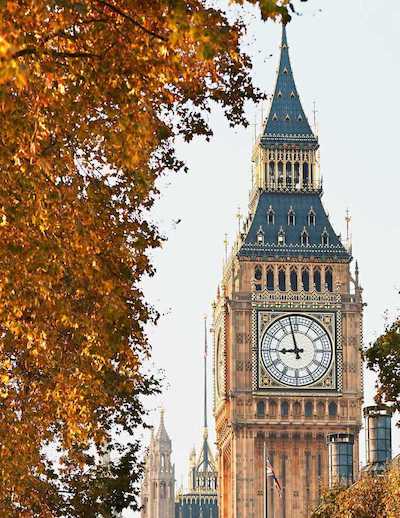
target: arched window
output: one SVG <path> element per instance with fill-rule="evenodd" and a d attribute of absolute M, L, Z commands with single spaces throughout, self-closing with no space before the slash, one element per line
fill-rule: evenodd
<path fill-rule="evenodd" d="M 297 291 L 298 289 L 297 272 L 296 268 L 292 268 L 290 272 L 290 287 L 292 291 Z"/>
<path fill-rule="evenodd" d="M 267 290 L 269 291 L 273 291 L 274 289 L 274 271 L 272 267 L 268 267 L 267 272 L 266 278 L 267 282 Z"/>
<path fill-rule="evenodd" d="M 321 290 L 321 272 L 319 268 L 315 268 L 313 273 L 313 277 L 315 289 L 318 292 L 322 291 Z"/>
<path fill-rule="evenodd" d="M 304 228 L 301 234 L 301 245 L 304 246 L 308 246 L 309 244 L 309 236 L 307 230 Z"/>
<path fill-rule="evenodd" d="M 285 233 L 281 227 L 278 233 L 277 242 L 279 246 L 284 246 L 285 244 Z"/>
<path fill-rule="evenodd" d="M 290 225 L 294 226 L 295 224 L 295 213 L 292 207 L 291 206 L 288 212 L 288 225 Z"/>
<path fill-rule="evenodd" d="M 332 269 L 331 267 L 327 267 L 325 271 L 325 280 L 328 291 L 332 292 L 333 290 L 333 276 Z"/>
<path fill-rule="evenodd" d="M 308 268 L 303 268 L 302 273 L 302 282 L 304 291 L 309 291 L 309 272 Z"/>
<path fill-rule="evenodd" d="M 268 168 L 269 176 L 269 181 L 272 185 L 274 183 L 275 177 L 275 164 L 272 160 L 271 162 L 270 160 Z"/>
<path fill-rule="evenodd" d="M 321 242 L 323 246 L 328 246 L 329 244 L 329 235 L 325 227 L 324 230 L 322 233 L 321 238 Z"/>
<path fill-rule="evenodd" d="M 286 291 L 286 274 L 284 269 L 279 269 L 278 276 L 279 291 Z"/>
<path fill-rule="evenodd" d="M 262 279 L 262 270 L 261 266 L 257 265 L 255 268 L 254 275 L 255 280 L 259 281 L 260 280 Z"/>
<path fill-rule="evenodd" d="M 278 162 L 278 184 L 281 186 L 283 182 L 283 164 L 280 160 L 280 162 Z"/>
<path fill-rule="evenodd" d="M 313 413 L 313 403 L 311 401 L 307 401 L 305 404 L 305 417 L 312 417 Z"/>
<path fill-rule="evenodd" d="M 301 415 L 301 406 L 300 402 L 296 401 L 293 405 L 293 415 L 296 417 L 300 417 Z"/>
<path fill-rule="evenodd" d="M 337 405 L 335 402 L 331 401 L 328 406 L 328 412 L 330 417 L 336 417 L 337 415 Z"/>
<path fill-rule="evenodd" d="M 283 417 L 287 417 L 289 414 L 289 405 L 287 401 L 283 401 L 281 404 L 281 416 Z"/>
<path fill-rule="evenodd" d="M 272 208 L 272 206 L 270 206 L 267 213 L 267 218 L 268 224 L 274 224 L 275 216 L 275 214 Z"/>
<path fill-rule="evenodd" d="M 258 401 L 257 404 L 257 417 L 264 417 L 265 415 L 265 402 L 263 401 Z"/>
<path fill-rule="evenodd" d="M 308 186 L 309 178 L 309 168 L 308 163 L 303 163 L 303 186 Z"/>
<path fill-rule="evenodd" d="M 323 417 L 325 414 L 325 405 L 323 401 L 319 401 L 317 405 L 317 413 L 318 417 Z"/>
<path fill-rule="evenodd" d="M 276 401 L 272 400 L 270 400 L 269 403 L 269 416 L 272 417 L 276 417 L 277 415 L 277 406 Z"/>
<path fill-rule="evenodd" d="M 299 188 L 300 186 L 300 166 L 298 162 L 297 161 L 294 165 L 294 183 L 296 188 Z"/>
<path fill-rule="evenodd" d="M 308 214 L 308 225 L 311 226 L 315 226 L 316 222 L 316 215 L 314 210 L 311 206 L 311 208 Z"/>
<path fill-rule="evenodd" d="M 286 165 L 286 180 L 287 186 L 290 190 L 291 189 L 293 184 L 292 171 L 292 164 L 291 162 L 287 162 Z"/>

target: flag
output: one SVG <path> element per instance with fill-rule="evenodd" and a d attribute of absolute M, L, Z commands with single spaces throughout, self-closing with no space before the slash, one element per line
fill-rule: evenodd
<path fill-rule="evenodd" d="M 278 492 L 280 497 L 282 496 L 282 489 L 279 481 L 277 477 L 276 476 L 271 463 L 268 457 L 266 459 L 266 475 L 272 477 L 274 482 L 275 488 L 276 488 Z"/>

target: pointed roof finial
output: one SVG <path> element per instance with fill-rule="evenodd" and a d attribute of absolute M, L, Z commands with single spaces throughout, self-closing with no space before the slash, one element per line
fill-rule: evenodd
<path fill-rule="evenodd" d="M 165 412 L 163 407 L 161 407 L 160 414 L 160 422 L 158 431 L 156 436 L 158 441 L 161 441 L 170 442 L 170 439 L 167 432 L 165 427 L 164 418 Z"/>
<path fill-rule="evenodd" d="M 318 140 L 312 130 L 302 107 L 294 79 L 291 65 L 289 55 L 286 26 L 282 23 L 282 35 L 279 66 L 278 70 L 273 98 L 261 140 L 262 144 L 265 146 L 272 144 L 306 144 L 316 149 L 318 146 Z"/>

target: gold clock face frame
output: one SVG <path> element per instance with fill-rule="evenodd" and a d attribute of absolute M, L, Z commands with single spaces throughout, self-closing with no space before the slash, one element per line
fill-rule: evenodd
<path fill-rule="evenodd" d="M 295 392 L 299 394 L 310 393 L 321 394 L 326 392 L 341 393 L 343 380 L 343 355 L 341 333 L 341 313 L 339 308 L 326 308 L 317 309 L 305 307 L 300 309 L 290 307 L 268 308 L 262 301 L 253 305 L 253 318 L 252 341 L 253 346 L 252 365 L 252 385 L 254 393 L 284 393 L 291 394 Z M 329 366 L 325 369 L 327 361 L 324 359 L 325 366 L 323 372 L 319 371 L 319 376 L 315 375 L 313 380 L 306 384 L 285 383 L 285 379 L 280 380 L 280 375 L 271 373 L 267 366 L 262 354 L 263 342 L 267 329 L 270 329 L 274 322 L 289 316 L 299 315 L 311 319 L 319 325 L 313 329 L 322 328 L 326 334 L 331 346 L 331 357 Z M 290 346 L 290 340 L 287 349 L 294 349 L 293 342 Z M 298 343 L 300 349 L 302 348 Z"/>
<path fill-rule="evenodd" d="M 263 334 L 260 345 L 260 352 L 261 360 L 269 376 L 277 382 L 288 387 L 306 387 L 315 383 L 325 376 L 329 370 L 333 359 L 333 345 L 329 334 L 322 324 L 308 314 L 300 313 L 290 313 L 279 317 L 269 325 Z"/>

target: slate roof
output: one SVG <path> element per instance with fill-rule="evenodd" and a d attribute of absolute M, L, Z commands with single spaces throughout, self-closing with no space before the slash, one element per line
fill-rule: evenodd
<path fill-rule="evenodd" d="M 273 193 L 264 191 L 260 195 L 255 213 L 242 245 L 238 253 L 239 257 L 261 258 L 286 257 L 314 257 L 321 260 L 330 259 L 347 262 L 351 260 L 351 256 L 343 245 L 333 229 L 323 207 L 320 195 L 316 193 Z M 305 228 L 308 235 L 308 244 L 304 245 L 300 237 Z M 283 245 L 278 244 L 279 231 L 283 231 L 285 240 Z M 289 225 L 288 214 L 291 209 L 294 214 L 294 224 Z M 311 210 L 315 215 L 315 224 L 309 224 L 309 214 Z M 268 223 L 268 213 L 272 208 L 274 219 L 273 223 Z M 327 235 L 328 244 L 322 244 L 322 234 Z M 259 243 L 257 238 L 258 232 L 263 236 L 263 242 Z"/>
<path fill-rule="evenodd" d="M 313 133 L 301 104 L 294 79 L 290 61 L 287 41 L 286 28 L 283 24 L 280 60 L 273 99 L 262 137 L 260 142 L 266 147 L 282 144 L 295 144 L 308 147 L 318 148 L 318 139 Z"/>

